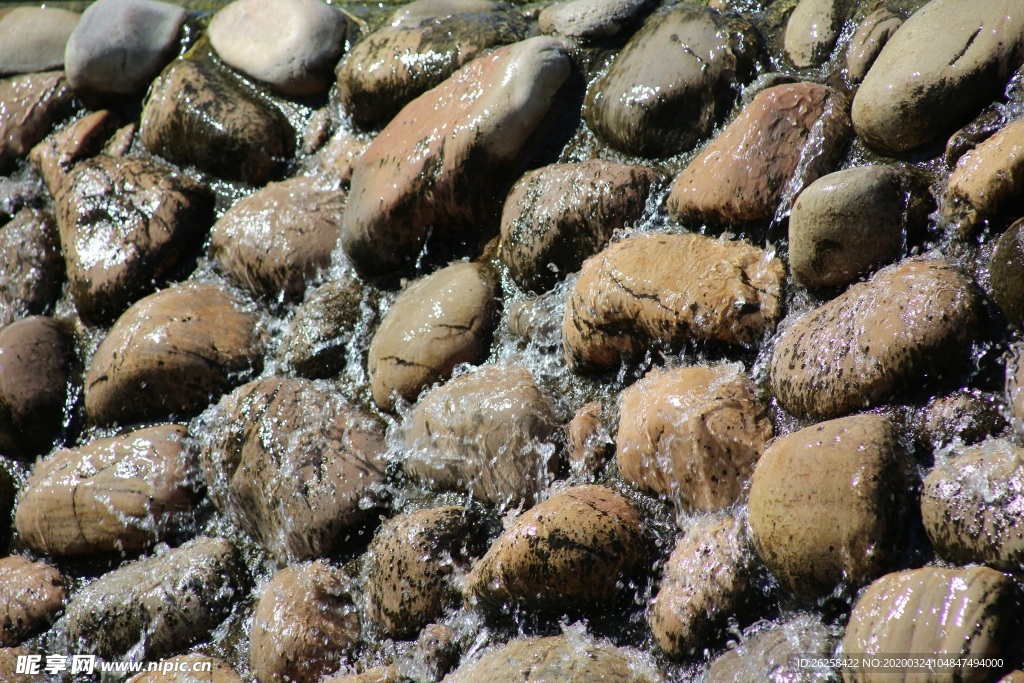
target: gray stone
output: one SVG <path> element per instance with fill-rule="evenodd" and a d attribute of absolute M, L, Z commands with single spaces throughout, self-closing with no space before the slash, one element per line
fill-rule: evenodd
<path fill-rule="evenodd" d="M 842 10 L 843 6 L 841 0 L 800 0 L 788 20 L 783 40 L 783 49 L 790 62 L 798 68 L 806 68 L 820 65 L 827 61 L 836 42 L 844 18 Z"/>
<path fill-rule="evenodd" d="M 650 0 L 570 0 L 565 2 L 555 2 L 542 9 L 539 16 L 539 27 L 542 33 L 553 33 L 585 40 L 597 40 L 620 35 L 638 22 L 653 4 Z"/>
<path fill-rule="evenodd" d="M 0 76 L 10 75 L 57 69 L 63 69 L 66 43 L 79 22 L 81 15 L 67 10 L 50 8 L 16 7 L 0 17 Z"/>

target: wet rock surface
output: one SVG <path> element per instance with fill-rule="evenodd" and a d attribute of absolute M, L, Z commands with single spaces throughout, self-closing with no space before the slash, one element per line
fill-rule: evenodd
<path fill-rule="evenodd" d="M 49 625 L 62 610 L 66 597 L 63 577 L 57 569 L 43 562 L 35 562 L 20 556 L 10 556 L 0 560 L 0 646 L 9 647 L 19 644 L 24 638 Z"/>
<path fill-rule="evenodd" d="M 707 680 L 714 683 L 724 683 L 746 680 L 771 680 L 774 676 L 783 679 L 812 675 L 826 681 L 835 679 L 835 673 L 824 667 L 808 671 L 807 667 L 801 668 L 794 660 L 793 654 L 814 656 L 826 659 L 832 655 L 836 640 L 833 634 L 820 622 L 806 616 L 801 617 L 769 627 L 750 636 L 734 648 L 721 655 L 711 663 Z"/>
<path fill-rule="evenodd" d="M 198 654 L 188 654 L 167 658 L 159 662 L 160 670 L 142 673 L 128 679 L 128 683 L 241 683 L 242 680 L 232 667 L 223 661 L 216 658 Z M 209 671 L 204 669 L 209 664 Z"/>
<path fill-rule="evenodd" d="M 918 435 L 921 441 L 937 448 L 951 443 L 957 439 L 967 446 L 984 440 L 989 436 L 1002 432 L 1007 423 L 1004 414 L 1006 407 L 1000 397 L 994 394 L 977 390 L 969 391 L 962 390 L 943 396 L 939 396 L 931 400 L 923 410 L 919 419 Z"/>
<path fill-rule="evenodd" d="M 817 66 L 827 61 L 839 35 L 843 20 L 843 3 L 839 0 L 800 0 L 787 22 L 784 38 L 784 51 L 791 63 L 798 68 L 804 68 Z"/>
<path fill-rule="evenodd" d="M 31 150 L 29 158 L 33 167 L 41 176 L 52 195 L 56 196 L 74 166 L 80 161 L 106 151 L 104 145 L 115 133 L 119 124 L 119 117 L 110 110 L 100 110 L 84 116 L 63 130 L 49 136 Z M 111 154 L 111 156 L 123 156 L 123 154 Z"/>
<path fill-rule="evenodd" d="M 647 0 L 570 0 L 563 2 L 554 2 L 542 9 L 538 17 L 538 24 L 541 32 L 557 34 L 587 41 L 593 41 L 622 35 L 638 22 L 651 8 L 654 3 Z"/>
<path fill-rule="evenodd" d="M 72 110 L 73 94 L 62 71 L 51 71 L 40 73 L 15 76 L 0 81 L 0 101 L 4 101 L 4 107 L 0 114 L 0 171 L 7 171 L 17 159 L 25 157 L 33 147 L 47 135 L 55 123 Z"/>
<path fill-rule="evenodd" d="M 850 41 L 847 51 L 847 77 L 853 84 L 861 82 L 887 42 L 903 23 L 903 18 L 882 6 L 870 14 L 860 23 Z"/>
<path fill-rule="evenodd" d="M 49 8 L 17 7 L 0 17 L 0 76 L 5 76 L 64 68 L 65 44 L 80 20 L 80 14 L 68 10 Z"/>
<path fill-rule="evenodd" d="M 998 218 L 1001 213 L 1008 212 L 1014 217 L 1022 206 L 1020 197 L 1024 186 L 1024 162 L 1019 151 L 1024 143 L 1024 121 L 1009 124 L 960 158 L 955 169 L 950 175 L 943 206 L 943 215 L 961 236 L 968 237 L 990 220 Z"/>
<path fill-rule="evenodd" d="M 59 237 L 56 223 L 52 216 L 38 209 L 24 208 L 0 229 L 0 326 L 5 326 L 28 316 L 49 313 L 59 299 L 64 269 L 64 261 L 60 250 Z"/>
<path fill-rule="evenodd" d="M 603 417 L 601 402 L 593 401 L 580 408 L 566 426 L 566 457 L 572 474 L 581 477 L 595 476 L 614 452 L 615 446 Z"/>
<path fill-rule="evenodd" d="M 1015 325 L 1024 324 L 1024 221 L 1017 221 L 1008 228 L 998 240 L 992 254 L 989 266 L 992 290 L 992 297 L 1008 320 Z"/>

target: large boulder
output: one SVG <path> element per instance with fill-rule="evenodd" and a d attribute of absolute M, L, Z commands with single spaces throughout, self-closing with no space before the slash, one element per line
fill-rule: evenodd
<path fill-rule="evenodd" d="M 76 12 L 54 8 L 17 7 L 0 16 L 0 76 L 4 76 L 56 69 L 63 69 L 66 43 L 79 22 L 81 15 Z"/>

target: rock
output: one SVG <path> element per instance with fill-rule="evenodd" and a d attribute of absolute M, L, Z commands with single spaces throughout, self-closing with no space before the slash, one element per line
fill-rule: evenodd
<path fill-rule="evenodd" d="M 842 96 L 825 86 L 803 82 L 770 87 L 760 92 L 740 113 L 680 174 L 673 183 L 667 204 L 670 215 L 681 223 L 734 224 L 768 219 L 788 209 L 787 203 L 809 184 L 833 169 L 845 145 L 849 129 L 849 122 Z"/>
<path fill-rule="evenodd" d="M 0 172 L 8 171 L 18 159 L 25 157 L 34 146 L 48 135 L 53 125 L 69 113 L 73 106 L 73 95 L 62 72 L 56 71 L 17 76 L 0 81 L 0 102 L 5 103 L 0 113 Z"/>
<path fill-rule="evenodd" d="M 11 220 L 24 208 L 43 208 L 44 202 L 45 187 L 40 178 L 29 175 L 29 177 L 22 179 L 0 176 L 0 225 L 5 224 Z"/>
<path fill-rule="evenodd" d="M 174 60 L 154 82 L 143 110 L 139 133 L 142 142 L 150 151 L 181 166 L 191 165 L 225 180 L 237 180 L 260 186 L 280 173 L 293 154 L 295 141 L 292 127 L 280 111 L 265 104 L 224 70 L 209 62 Z"/>
<path fill-rule="evenodd" d="M 65 45 L 81 18 L 78 13 L 61 9 L 25 7 L 16 7 L 0 17 L 0 76 L 4 76 L 64 68 Z"/>
<path fill-rule="evenodd" d="M 141 93 L 175 55 L 182 27 L 186 18 L 186 10 L 175 5 L 154 0 L 98 0 L 86 9 L 66 45 L 65 61 L 69 84 L 75 91 L 89 95 L 116 95 Z"/>
<path fill-rule="evenodd" d="M 833 657 L 835 638 L 816 618 L 807 614 L 802 614 L 789 621 L 768 627 L 745 639 L 736 647 L 727 651 L 711 662 L 706 683 L 735 683 L 739 681 L 827 681 L 838 680 L 838 673 L 825 667 L 801 667 L 796 655 L 820 658 L 826 662 Z"/>
<path fill-rule="evenodd" d="M 1024 683 L 1024 670 L 1016 670 L 1006 675 L 999 679 L 999 683 Z"/>
<path fill-rule="evenodd" d="M 547 34 L 557 34 L 586 41 L 596 41 L 622 35 L 637 23 L 650 9 L 653 3 L 647 0 L 570 0 L 550 4 L 540 11 L 538 22 L 540 31 Z"/>
<path fill-rule="evenodd" d="M 893 562 L 902 541 L 903 506 L 909 481 L 896 427 L 885 417 L 865 413 L 810 426 L 776 440 L 759 459 L 751 481 L 748 508 L 748 523 L 753 547 L 781 584 L 803 599 L 812 601 L 832 593 L 838 586 L 854 589 L 883 574 Z"/>
<path fill-rule="evenodd" d="M 18 664 L 22 657 L 34 656 L 35 653 L 23 648 L 12 648 L 0 647 L 0 676 L 7 683 L 36 683 L 39 679 L 37 675 L 25 674 L 18 670 Z M 40 671 L 44 663 L 42 659 L 42 655 L 38 655 L 40 658 Z"/>
<path fill-rule="evenodd" d="M 437 624 L 430 624 L 423 628 L 410 654 L 398 662 L 395 672 L 405 680 L 409 680 L 413 683 L 433 683 L 440 680 L 458 665 L 461 653 L 459 634 L 454 628 Z"/>
<path fill-rule="evenodd" d="M 131 660 L 155 659 L 186 648 L 192 643 L 203 639 L 227 616 L 235 599 L 241 597 L 242 568 L 233 546 L 224 539 L 200 537 L 163 554 L 138 560 L 104 575 L 78 592 L 67 607 L 64 620 L 69 650 L 76 653 L 95 654 L 106 661 L 125 661 L 130 652 Z"/>
<path fill-rule="evenodd" d="M 998 240 L 992 254 L 989 265 L 989 272 L 993 299 L 1011 324 L 1019 326 L 1024 325 L 1024 218 L 1012 224 Z"/>
<path fill-rule="evenodd" d="M 1003 416 L 1004 404 L 996 395 L 976 390 L 961 390 L 954 393 L 933 398 L 924 409 L 918 424 L 918 439 L 935 450 L 956 440 L 966 445 L 974 444 L 1002 431 L 1007 424 Z"/>
<path fill-rule="evenodd" d="M 58 570 L 44 562 L 33 562 L 23 557 L 13 555 L 0 560 L 0 646 L 9 647 L 19 644 L 22 640 L 49 625 L 63 608 L 66 597 L 63 578 Z"/>
<path fill-rule="evenodd" d="M 193 516 L 193 508 L 199 498 L 200 478 L 198 464 L 184 442 L 188 433 L 185 426 L 166 425 L 139 430 L 120 436 L 100 439 L 79 448 L 61 450 L 37 462 L 22 492 L 14 520 L 20 541 L 37 552 L 51 556 L 95 556 L 100 553 L 129 552 L 146 549 L 158 541 L 182 533 Z"/>
<path fill-rule="evenodd" d="M 782 263 L 763 250 L 743 242 L 711 238 L 695 234 L 637 234 L 613 245 L 586 261 L 566 304 L 562 327 L 563 344 L 568 365 L 576 372 L 588 372 L 612 368 L 626 358 L 639 355 L 654 344 L 677 345 L 687 341 L 712 341 L 745 346 L 753 345 L 782 318 L 784 270 Z"/>
<path fill-rule="evenodd" d="M 160 661 L 157 670 L 138 674 L 129 679 L 127 683 L 242 683 L 242 679 L 227 663 L 215 658 L 200 654 L 186 654 L 165 659 Z"/>
<path fill-rule="evenodd" d="M 293 369 L 298 375 L 314 379 L 335 376 L 343 370 L 353 335 L 368 335 L 367 325 L 375 322 L 376 296 L 374 288 L 366 287 L 354 276 L 346 276 L 340 279 L 326 282 L 307 294 L 305 302 L 299 306 L 282 339 L 277 357 L 285 366 Z"/>
<path fill-rule="evenodd" d="M 29 156 L 32 166 L 43 179 L 52 195 L 56 197 L 73 166 L 79 161 L 102 152 L 105 143 L 115 132 L 119 123 L 117 115 L 108 110 L 100 110 L 86 115 L 66 128 L 51 135 L 32 149 Z"/>
<path fill-rule="evenodd" d="M 350 184 L 356 163 L 365 151 L 369 143 L 347 130 L 338 130 L 318 151 L 315 158 L 316 167 L 322 172 L 331 175 L 339 182 L 346 186 Z"/>
<path fill-rule="evenodd" d="M 565 293 L 555 290 L 544 295 L 518 301 L 510 305 L 507 323 L 510 333 L 524 341 L 552 347 L 561 346 L 561 320 L 564 314 Z"/>
<path fill-rule="evenodd" d="M 686 367 L 669 370 L 655 370 L 621 393 L 617 459 L 621 476 L 645 491 L 668 497 L 682 510 L 707 512 L 725 508 L 737 500 L 773 431 L 766 405 L 759 400 L 757 388 L 738 365 L 720 365 L 716 367 Z"/>
<path fill-rule="evenodd" d="M 1024 206 L 1024 156 L 1019 152 L 1024 143 L 1024 120 L 1010 124 L 962 156 L 950 176 L 942 208 L 943 216 L 963 239 L 972 235 L 991 220 L 1007 214 L 1015 217 Z"/>
<path fill-rule="evenodd" d="M 495 11 L 499 11 L 504 8 L 500 3 L 489 0 L 416 0 L 397 9 L 390 17 L 390 23 L 394 25 L 413 24 L 423 19 L 453 15 Z"/>
<path fill-rule="evenodd" d="M 628 499 L 608 488 L 596 485 L 584 485 L 564 490 L 526 512 L 496 541 L 472 570 L 466 580 L 466 600 L 489 611 L 507 612 L 509 607 L 558 616 L 564 614 L 593 616 L 602 613 L 622 615 L 614 609 L 630 598 L 630 587 L 635 587 L 648 567 L 650 549 L 641 515 Z"/>
<path fill-rule="evenodd" d="M 568 104 L 565 94 L 559 94 L 571 73 L 570 60 L 562 45 L 552 38 L 536 37 L 499 49 L 466 65 L 445 82 L 411 102 L 377 137 L 355 165 L 341 242 L 357 270 L 364 276 L 392 276 L 396 270 L 411 266 L 425 246 L 448 250 L 461 239 L 480 239 L 478 227 L 497 215 L 501 208 L 493 198 L 502 196 L 538 152 L 538 141 L 547 135 Z"/>
<path fill-rule="evenodd" d="M 855 284 L 843 294 L 798 319 L 780 334 L 770 362 L 770 385 L 782 408 L 796 416 L 826 419 L 884 402 L 899 392 L 949 376 L 970 362 L 970 345 L 978 330 L 980 304 L 975 288 L 961 273 L 940 259 L 915 257 L 881 269 L 868 282 Z"/>
<path fill-rule="evenodd" d="M 257 678 L 264 683 L 316 683 L 325 674 L 336 671 L 355 649 L 360 634 L 360 622 L 348 582 L 340 571 L 320 560 L 289 567 L 278 572 L 261 591 L 253 615 L 250 651 L 250 663 Z"/>
<path fill-rule="evenodd" d="M 1009 410 L 1009 414 L 1016 434 L 1024 433 L 1024 347 L 1018 344 L 1011 347 L 1007 355 L 1005 392 Z"/>
<path fill-rule="evenodd" d="M 465 664 L 444 679 L 444 683 L 481 683 L 487 681 L 500 681 L 510 683 L 529 683 L 543 680 L 547 683 L 569 683 L 575 681 L 604 681 L 610 683 L 654 683 L 662 679 L 656 670 L 640 658 L 635 651 L 597 642 L 592 639 L 575 636 L 560 635 L 541 638 L 530 638 L 515 640 L 487 652 L 476 661 Z"/>
<path fill-rule="evenodd" d="M 55 198 L 56 214 L 72 297 L 79 314 L 92 323 L 110 323 L 136 301 L 175 274 L 201 247 L 212 219 L 213 203 L 210 192 L 185 176 L 152 162 L 139 159 L 98 156 L 81 162 L 70 172 Z"/>
<path fill-rule="evenodd" d="M 392 16 L 390 23 L 356 43 L 337 69 L 338 95 L 346 111 L 360 125 L 369 126 L 387 123 L 408 103 L 443 82 L 464 65 L 491 49 L 526 39 L 530 34 L 529 26 L 519 14 L 498 3 L 480 2 L 433 11 L 419 2 L 412 10 L 399 9 Z"/>
<path fill-rule="evenodd" d="M 392 665 L 375 667 L 367 670 L 360 674 L 339 675 L 323 678 L 320 683 L 398 683 L 404 679 L 399 676 Z"/>
<path fill-rule="evenodd" d="M 529 371 L 523 367 L 489 365 L 478 368 L 427 393 L 415 406 L 401 436 L 409 453 L 403 467 L 408 474 L 435 489 L 453 489 L 471 492 L 478 499 L 502 506 L 531 501 L 546 487 L 557 466 L 557 433 L 559 429 L 551 402 L 541 391 Z"/>
<path fill-rule="evenodd" d="M 458 595 L 454 582 L 456 575 L 468 571 L 471 558 L 479 555 L 484 546 L 481 530 L 469 509 L 456 506 L 445 506 L 399 515 L 386 522 L 377 533 L 367 552 L 368 579 L 365 585 L 368 619 L 384 637 L 401 639 L 414 636 L 430 622 L 443 616 L 445 608 L 456 602 Z"/>
<path fill-rule="evenodd" d="M 661 586 L 653 601 L 649 617 L 653 637 L 661 649 L 672 658 L 696 655 L 709 644 L 720 641 L 735 618 L 741 627 L 758 615 L 757 607 L 762 600 L 756 595 L 761 578 L 756 557 L 748 545 L 743 525 L 731 516 L 710 516 L 694 523 L 673 551 L 665 567 Z"/>
<path fill-rule="evenodd" d="M 333 69 L 344 48 L 348 21 L 339 11 L 318 0 L 236 0 L 215 14 L 208 28 L 208 36 L 211 44 L 225 63 L 252 78 L 266 83 L 286 96 L 303 97 L 325 93 L 333 80 Z"/>
<path fill-rule="evenodd" d="M 799 194 L 793 207 L 789 222 L 790 265 L 795 279 L 809 287 L 840 287 L 849 284 L 879 265 L 897 260 L 907 249 L 910 236 L 924 227 L 933 208 L 925 187 L 906 172 L 894 166 L 874 165 L 843 170 L 818 178 Z"/>
<path fill-rule="evenodd" d="M 982 0 L 966 3 L 961 0 L 932 0 L 912 15 L 890 38 L 867 74 L 853 101 L 852 120 L 856 132 L 871 147 L 883 153 L 906 153 L 941 138 L 965 123 L 985 105 L 1002 93 L 1009 78 L 1024 59 L 1024 14 L 1014 0 Z"/>
<path fill-rule="evenodd" d="M 944 160 L 948 166 L 955 167 L 959 161 L 967 152 L 972 150 L 1001 130 L 1007 123 L 1007 117 L 1002 103 L 993 103 L 970 122 L 955 132 L 947 142 L 944 155 Z"/>
<path fill-rule="evenodd" d="M 884 7 L 880 7 L 865 17 L 858 26 L 847 48 L 846 64 L 848 80 L 854 84 L 861 83 L 869 70 L 888 41 L 903 23 L 903 18 Z"/>
<path fill-rule="evenodd" d="M 652 15 L 621 51 L 605 75 L 588 89 L 584 115 L 589 128 L 613 146 L 630 154 L 646 157 L 666 157 L 691 149 L 725 118 L 736 98 L 735 84 L 752 81 L 761 50 L 760 40 L 753 26 L 736 15 L 724 16 L 713 10 L 688 5 L 668 8 Z"/>
<path fill-rule="evenodd" d="M 103 148 L 103 153 L 109 156 L 116 157 L 123 157 L 127 155 L 131 148 L 138 128 L 138 123 L 132 122 L 118 129 Z"/>
<path fill-rule="evenodd" d="M 309 380 L 269 377 L 248 383 L 232 392 L 200 418 L 200 462 L 211 499 L 218 509 L 230 515 L 274 556 L 285 560 L 323 557 L 347 542 L 346 530 L 371 518 L 374 511 L 364 500 L 383 479 L 384 434 L 377 421 L 350 406 L 341 396 L 326 386 Z"/>
<path fill-rule="evenodd" d="M 0 454 L 18 457 L 29 457 L 49 450 L 61 433 L 72 386 L 75 351 L 74 340 L 62 324 L 51 317 L 31 316 L 0 329 Z"/>
<path fill-rule="evenodd" d="M 460 262 L 438 271 L 418 281 L 399 294 L 383 319 L 371 342 L 367 361 L 374 401 L 382 410 L 394 411 L 397 399 L 413 403 L 424 389 L 450 378 L 453 368 L 462 363 L 479 364 L 487 358 L 494 329 L 499 317 L 498 298 L 500 292 L 497 274 L 486 264 Z"/>
<path fill-rule="evenodd" d="M 976 446 L 954 450 L 952 458 L 938 464 L 925 478 L 921 498 L 921 510 L 926 532 L 940 556 L 956 564 L 983 563 L 1004 571 L 1017 571 L 1024 566 L 1024 450 L 1004 440 L 990 440 Z"/>
<path fill-rule="evenodd" d="M 501 259 L 508 266 L 509 274 L 523 290 L 542 292 L 550 289 L 568 274 L 579 270 L 584 260 L 603 249 L 615 232 L 640 221 L 652 192 L 657 190 L 660 175 L 651 169 L 596 160 L 581 163 L 550 165 L 526 174 L 516 182 L 506 199 L 501 222 Z"/>
<path fill-rule="evenodd" d="M 566 454 L 571 473 L 575 476 L 584 478 L 596 476 L 614 452 L 615 446 L 602 415 L 602 404 L 594 400 L 580 408 L 566 427 Z"/>
<path fill-rule="evenodd" d="M 117 320 L 99 346 L 85 376 L 85 415 L 90 422 L 99 425 L 161 419 L 171 415 L 197 414 L 226 390 L 245 381 L 248 372 L 259 363 L 261 348 L 256 318 L 240 301 L 220 286 L 213 284 L 184 283 L 148 296 L 136 303 Z"/>
<path fill-rule="evenodd" d="M 840 0 L 800 0 L 788 20 L 783 41 L 783 48 L 786 56 L 793 65 L 800 69 L 818 66 L 828 61 L 841 29 L 844 18 L 843 8 Z"/>
<path fill-rule="evenodd" d="M 282 296 L 291 301 L 302 297 L 308 281 L 330 265 L 332 252 L 337 243 L 344 213 L 345 195 L 341 189 L 313 178 L 295 177 L 279 183 L 272 183 L 237 202 L 211 228 L 210 254 L 233 281 L 261 296 L 272 299 Z"/>
<path fill-rule="evenodd" d="M 5 327 L 15 321 L 29 316 L 46 314 L 52 311 L 61 293 L 64 270 L 64 261 L 61 253 L 56 222 L 49 214 L 35 208 L 22 208 L 14 218 L 0 229 L 0 327 Z"/>
<path fill-rule="evenodd" d="M 872 583 L 854 605 L 843 640 L 844 652 L 869 655 L 917 650 L 926 653 L 954 653 L 959 657 L 1001 657 L 1013 651 L 1009 638 L 1015 619 L 1018 591 L 1010 577 L 985 567 L 958 569 L 926 567 L 886 575 Z M 992 670 L 951 667 L 936 671 L 936 676 L 948 680 L 986 680 Z M 891 674 L 863 670 L 848 680 L 869 682 L 891 680 Z"/>

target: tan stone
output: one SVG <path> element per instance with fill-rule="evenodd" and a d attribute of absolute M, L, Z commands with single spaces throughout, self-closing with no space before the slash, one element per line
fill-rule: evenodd
<path fill-rule="evenodd" d="M 7 647 L 19 644 L 23 639 L 44 628 L 52 622 L 63 608 L 66 596 L 63 578 L 57 569 L 43 562 L 33 562 L 23 557 L 13 555 L 0 560 L 0 646 Z M 0 679 L 6 680 L 0 670 Z"/>
<path fill-rule="evenodd" d="M 227 663 L 215 658 L 199 654 L 185 654 L 159 661 L 159 670 L 141 673 L 128 679 L 128 683 L 242 683 L 242 679 Z"/>
<path fill-rule="evenodd" d="M 864 78 L 885 45 L 903 22 L 903 18 L 884 7 L 880 7 L 864 18 L 851 39 L 847 51 L 846 62 L 847 76 L 851 83 L 860 83 Z"/>
<path fill-rule="evenodd" d="M 17 76 L 0 81 L 0 102 L 5 103 L 0 113 L 0 172 L 8 170 L 16 160 L 25 157 L 35 145 L 49 134 L 51 127 L 72 109 L 73 94 L 68 85 L 63 72 L 55 71 Z"/>
<path fill-rule="evenodd" d="M 962 156 L 950 176 L 942 208 L 944 216 L 962 238 L 969 237 L 988 221 L 1006 213 L 1014 217 L 1019 215 L 1018 210 L 1024 207 L 1024 200 L 1020 199 L 1024 191 L 1024 120 L 1010 124 Z"/>

